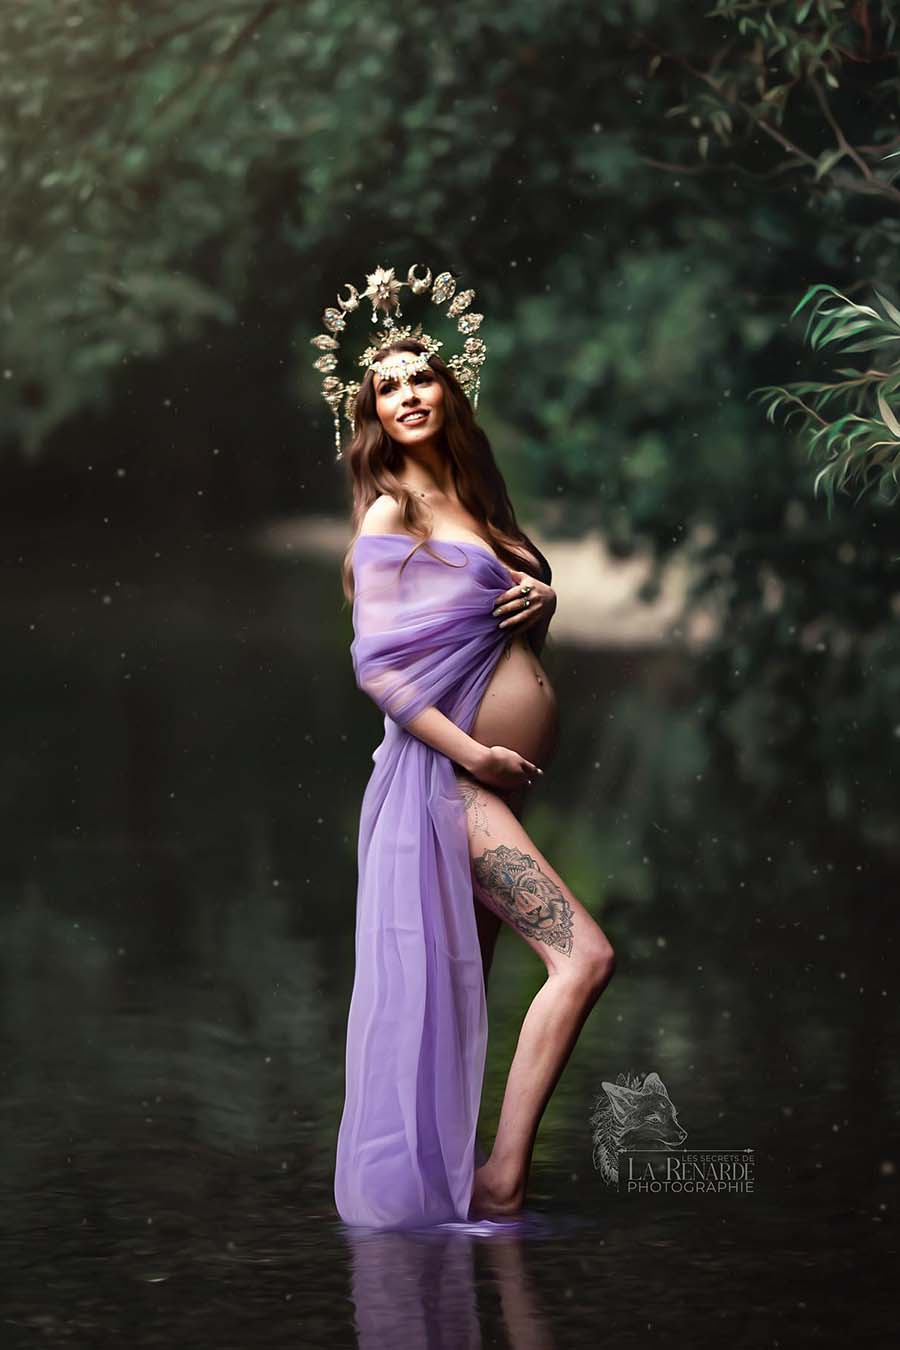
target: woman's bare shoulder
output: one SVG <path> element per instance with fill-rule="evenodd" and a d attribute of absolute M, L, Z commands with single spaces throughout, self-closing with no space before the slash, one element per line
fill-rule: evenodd
<path fill-rule="evenodd" d="M 360 525 L 360 534 L 385 533 L 404 533 L 401 510 L 397 502 L 387 494 L 381 494 L 367 509 Z"/>

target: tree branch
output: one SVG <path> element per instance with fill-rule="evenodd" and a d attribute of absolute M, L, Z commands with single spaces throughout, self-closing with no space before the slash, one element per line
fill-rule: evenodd
<path fill-rule="evenodd" d="M 831 110 L 826 97 L 818 82 L 814 77 L 810 75 L 810 84 L 825 116 L 833 130 L 839 146 L 858 166 L 866 179 L 871 180 L 873 176 L 870 168 L 847 140 L 841 128 L 838 124 Z"/>

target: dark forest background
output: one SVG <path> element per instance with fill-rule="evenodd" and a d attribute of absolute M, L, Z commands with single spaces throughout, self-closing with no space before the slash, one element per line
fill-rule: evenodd
<path fill-rule="evenodd" d="M 0 99 L 3 161 L 0 516 L 9 535 L 39 531 L 44 553 L 63 532 L 239 530 L 278 515 L 346 511 L 347 495 L 309 342 L 341 282 L 404 259 L 458 272 L 477 292 L 490 352 L 479 409 L 522 515 L 561 536 L 599 527 L 619 555 L 649 546 L 660 563 L 675 550 L 689 554 L 698 594 L 722 607 L 720 634 L 703 656 L 702 720 L 709 757 L 745 787 L 747 810 L 765 820 L 791 793 L 808 825 L 893 848 L 892 772 L 899 718 L 900 523 L 891 502 L 891 428 L 898 294 L 898 72 L 893 10 L 887 3 L 580 3 L 528 0 L 506 7 L 334 3 L 328 0 L 133 5 L 41 0 L 0 13 Z M 816 286 L 808 312 L 833 290 L 881 337 L 868 382 L 860 356 L 835 380 L 835 346 L 816 345 L 796 308 Z M 851 459 L 844 487 L 859 487 L 874 456 L 885 492 L 814 494 L 816 474 Z M 859 334 L 836 320 L 834 340 Z M 800 402 L 786 382 L 807 380 Z"/>

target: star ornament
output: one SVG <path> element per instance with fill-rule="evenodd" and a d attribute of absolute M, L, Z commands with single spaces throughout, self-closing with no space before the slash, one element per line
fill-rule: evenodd
<path fill-rule="evenodd" d="M 378 311 L 383 309 L 386 315 L 399 306 L 399 295 L 402 283 L 395 276 L 394 267 L 386 268 L 379 266 L 367 276 L 367 289 L 362 293 L 364 297 L 370 299 L 373 307 L 373 321 L 376 321 Z"/>

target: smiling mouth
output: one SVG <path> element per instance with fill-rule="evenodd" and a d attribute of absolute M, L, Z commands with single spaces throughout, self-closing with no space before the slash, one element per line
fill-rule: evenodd
<path fill-rule="evenodd" d="M 397 420 L 403 424 L 412 423 L 414 424 L 425 420 L 429 414 L 427 410 L 422 410 L 412 414 L 407 414 Z"/>

